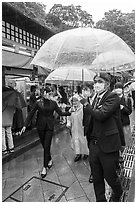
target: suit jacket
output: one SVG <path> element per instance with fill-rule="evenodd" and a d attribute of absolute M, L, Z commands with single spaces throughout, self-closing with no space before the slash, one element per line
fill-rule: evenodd
<path fill-rule="evenodd" d="M 98 144 L 102 151 L 106 153 L 114 152 L 119 150 L 121 148 L 121 144 L 119 128 L 118 128 L 116 120 L 120 120 L 119 113 L 120 109 L 120 105 L 119 98 L 116 94 L 109 91 L 107 91 L 103 96 L 99 103 L 95 109 L 90 105 L 88 104 L 84 109 L 84 113 L 85 111 L 91 114 L 90 125 L 90 139 L 95 137 L 98 141 Z"/>
<path fill-rule="evenodd" d="M 45 128 L 51 130 L 53 130 L 54 126 L 54 116 L 53 114 L 55 110 L 59 115 L 63 116 L 67 116 L 72 115 L 68 112 L 62 112 L 60 108 L 58 106 L 56 102 L 51 100 L 45 99 L 44 98 L 42 99 L 38 102 L 36 102 L 34 106 L 33 107 L 33 108 L 29 113 L 27 118 L 25 122 L 25 126 L 29 126 L 28 125 L 32 118 L 35 112 L 37 111 L 37 119 L 36 123 L 37 129 L 41 130 L 45 130 Z"/>
<path fill-rule="evenodd" d="M 86 136 L 88 145 L 89 146 L 90 138 L 91 128 L 92 130 L 91 122 L 92 124 L 91 119 L 92 121 L 91 113 L 87 110 L 89 109 L 84 109 L 84 105 L 83 108 L 83 120 L 84 132 L 84 136 Z M 86 100 L 82 99 L 81 102 L 83 104 L 84 104 Z M 89 103 L 90 105 L 89 97 L 87 100 Z"/>

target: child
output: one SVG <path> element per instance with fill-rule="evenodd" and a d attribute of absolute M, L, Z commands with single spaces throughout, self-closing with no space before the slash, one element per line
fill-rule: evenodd
<path fill-rule="evenodd" d="M 83 118 L 83 106 L 80 102 L 78 97 L 74 96 L 73 97 L 71 100 L 72 105 L 73 103 L 73 112 L 72 112 L 70 117 L 69 118 L 70 123 L 69 126 L 71 125 L 71 134 L 72 138 L 71 140 L 72 148 L 74 149 L 76 156 L 74 160 L 75 162 L 79 161 L 82 157 L 83 154 L 83 158 L 86 159 L 88 157 L 89 151 L 87 145 L 87 141 L 85 136 L 84 135 Z"/>

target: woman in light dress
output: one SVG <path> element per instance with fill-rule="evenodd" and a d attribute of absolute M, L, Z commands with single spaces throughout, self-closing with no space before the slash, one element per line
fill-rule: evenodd
<path fill-rule="evenodd" d="M 75 157 L 74 161 L 76 162 L 80 160 L 82 158 L 82 154 L 84 159 L 86 159 L 88 156 L 89 152 L 87 144 L 87 140 L 85 136 L 84 135 L 83 118 L 83 106 L 80 102 L 80 98 L 76 95 L 74 95 L 71 99 L 71 101 L 70 101 L 72 105 L 71 116 L 68 117 L 67 126 L 71 128 L 71 145 L 75 152 L 76 157 Z"/>

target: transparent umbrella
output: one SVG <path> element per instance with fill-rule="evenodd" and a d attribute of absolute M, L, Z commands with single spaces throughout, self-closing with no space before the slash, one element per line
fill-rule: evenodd
<path fill-rule="evenodd" d="M 119 51 L 115 51 L 111 50 L 113 51 L 105 52 L 103 53 L 98 55 L 94 61 L 93 61 L 91 66 L 90 69 L 93 70 L 93 68 L 96 72 L 100 71 L 104 72 L 108 72 L 112 74 L 115 74 L 115 72 L 127 71 L 132 70 L 135 68 L 135 58 L 133 54 L 131 53 L 127 53 L 126 51 L 122 51 L 118 50 Z"/>
<path fill-rule="evenodd" d="M 45 81 L 45 83 L 48 83 L 60 85 L 64 85 L 75 84 L 75 85 L 80 82 L 89 82 L 93 81 L 94 76 L 96 75 L 95 72 L 87 70 L 86 68 L 80 67 L 73 67 L 69 66 L 67 67 L 61 67 L 55 70 L 49 74 Z"/>
<path fill-rule="evenodd" d="M 31 64 L 39 66 L 53 70 L 57 68 L 69 66 L 75 67 L 76 66 L 83 66 L 88 69 L 90 69 L 93 62 L 98 56 L 104 53 L 109 52 L 117 53 L 117 51 L 123 51 L 133 59 L 131 59 L 127 60 L 127 59 L 117 62 L 117 66 L 120 66 L 124 64 L 129 62 L 134 61 L 134 54 L 127 44 L 119 37 L 113 33 L 108 31 L 99 29 L 91 28 L 77 28 L 75 29 L 67 30 L 54 35 L 45 42 L 35 56 L 31 63 Z M 112 67 L 113 66 L 113 62 L 115 67 L 115 64 L 113 60 L 111 63 Z M 102 71 L 102 68 L 100 68 L 100 71 Z M 92 69 L 94 72 L 94 67 Z"/>

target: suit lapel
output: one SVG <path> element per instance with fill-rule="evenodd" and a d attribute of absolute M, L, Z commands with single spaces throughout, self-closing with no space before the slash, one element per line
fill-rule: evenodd
<path fill-rule="evenodd" d="M 104 101 L 108 95 L 109 95 L 110 91 L 107 91 L 103 96 L 98 104 L 98 106 L 103 104 Z"/>

